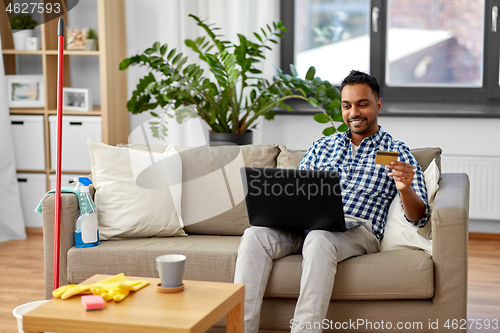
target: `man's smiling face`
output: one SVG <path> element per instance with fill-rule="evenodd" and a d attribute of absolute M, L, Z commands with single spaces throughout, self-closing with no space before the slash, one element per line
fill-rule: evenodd
<path fill-rule="evenodd" d="M 382 99 L 376 97 L 369 85 L 365 83 L 345 85 L 341 93 L 341 100 L 342 116 L 344 121 L 351 131 L 351 138 L 357 146 L 361 140 L 376 133 L 378 130 L 378 116 L 382 103 Z"/>

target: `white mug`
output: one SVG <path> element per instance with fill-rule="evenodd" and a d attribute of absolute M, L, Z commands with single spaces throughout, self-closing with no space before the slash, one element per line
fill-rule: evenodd
<path fill-rule="evenodd" d="M 179 254 L 167 254 L 156 257 L 156 267 L 158 270 L 161 283 L 162 288 L 169 288 L 178 287 L 182 285 L 182 281 L 185 267 L 186 256 Z"/>

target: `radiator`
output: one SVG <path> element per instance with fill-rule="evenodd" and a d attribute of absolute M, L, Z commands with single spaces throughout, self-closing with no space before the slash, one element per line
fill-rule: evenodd
<path fill-rule="evenodd" d="M 469 176 L 470 184 L 470 219 L 500 220 L 500 157 L 474 156 L 442 155 L 442 173 L 465 173 Z"/>

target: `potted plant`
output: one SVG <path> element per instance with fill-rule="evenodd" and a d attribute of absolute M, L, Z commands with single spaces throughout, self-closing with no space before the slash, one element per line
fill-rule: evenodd
<path fill-rule="evenodd" d="M 11 24 L 10 26 L 13 33 L 13 37 L 14 47 L 17 50 L 26 50 L 26 38 L 33 37 L 34 29 L 37 25 L 37 21 L 33 19 L 31 14 L 25 14 L 21 13 L 12 16 L 11 20 Z"/>
<path fill-rule="evenodd" d="M 186 39 L 185 44 L 199 55 L 200 60 L 207 65 L 212 76 L 205 75 L 201 66 L 196 63 L 187 63 L 188 59 L 174 49 L 169 50 L 167 44 L 156 43 L 142 53 L 123 60 L 120 64 L 120 71 L 135 65 L 146 66 L 150 72 L 141 79 L 127 104 L 128 110 L 134 114 L 148 111 L 158 120 L 150 122 L 154 137 L 161 138 L 167 136 L 166 118 L 175 118 L 180 124 L 188 118 L 201 117 L 210 127 L 210 142 L 220 134 L 227 136 L 246 136 L 250 138 L 236 140 L 239 145 L 251 143 L 251 129 L 255 128 L 256 118 L 263 116 L 269 120 L 274 118 L 275 108 L 280 107 L 290 111 L 294 110 L 285 101 L 291 99 L 301 99 L 309 102 L 312 106 L 321 108 L 321 112 L 314 116 L 315 121 L 331 124 L 322 132 L 327 135 L 346 130 L 347 126 L 343 124 L 337 127 L 334 122 L 342 122 L 339 91 L 327 81 L 315 76 L 315 67 L 310 67 L 304 79 L 299 78 L 293 64 L 291 68 L 291 75 L 285 74 L 279 69 L 271 82 L 259 76 L 262 72 L 254 66 L 265 58 L 263 51 L 270 48 L 269 43 L 277 44 L 277 38 L 283 38 L 281 32 L 287 32 L 281 21 L 254 33 L 257 42 L 253 42 L 238 33 L 239 45 L 222 40 L 220 35 L 216 35 L 219 29 L 207 24 L 194 15 L 189 15 L 209 35 L 199 37 L 195 40 Z M 158 106 L 165 111 L 161 114 L 153 112 Z M 229 139 L 222 140 L 230 143 Z"/>
<path fill-rule="evenodd" d="M 96 34 L 94 29 L 90 29 L 89 28 L 88 33 L 85 43 L 85 46 L 87 51 L 94 51 L 98 49 L 97 44 L 97 34 Z"/>

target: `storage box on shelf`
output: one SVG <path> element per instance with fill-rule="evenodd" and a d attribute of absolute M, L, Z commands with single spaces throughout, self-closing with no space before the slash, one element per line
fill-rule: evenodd
<path fill-rule="evenodd" d="M 98 61 L 82 61 L 90 66 L 98 65 L 99 85 L 88 87 L 97 91 L 95 96 L 101 96 L 99 105 L 95 105 L 92 111 L 87 112 L 73 111 L 64 111 L 65 125 L 63 132 L 63 186 L 65 178 L 73 179 L 76 175 L 85 175 L 90 173 L 90 164 L 86 144 L 88 138 L 93 138 L 109 144 L 127 143 L 129 133 L 128 112 L 126 108 L 127 96 L 127 80 L 126 73 L 118 70 L 120 61 L 126 57 L 125 20 L 125 7 L 124 0 L 87 0 L 95 3 L 99 41 L 99 51 L 71 50 L 64 50 L 64 71 L 63 86 L 71 87 L 71 76 L 81 76 L 82 65 L 75 74 L 70 69 L 70 62 L 80 57 L 98 57 Z M 30 189 L 23 192 L 23 205 L 30 200 L 25 194 L 32 191 L 28 184 L 36 182 L 30 178 L 35 177 L 39 183 L 43 178 L 43 192 L 55 187 L 49 180 L 54 180 L 55 154 L 50 151 L 55 149 L 54 138 L 51 138 L 51 124 L 49 120 L 57 114 L 57 104 L 58 40 L 57 36 L 58 20 L 54 19 L 37 27 L 41 50 L 31 51 L 14 49 L 12 32 L 9 27 L 9 21 L 4 2 L 0 0 L 0 29 L 2 45 L 2 53 L 6 75 L 27 74 L 43 74 L 45 91 L 45 106 L 37 108 L 10 108 L 15 147 L 18 172 L 29 172 L 28 177 L 18 176 L 27 182 L 20 184 Z M 75 130 L 66 120 L 73 122 L 67 115 L 80 116 L 81 130 Z M 24 61 L 27 55 L 40 57 L 36 65 L 39 69 L 33 69 L 33 62 Z M 62 16 L 67 28 L 70 24 L 67 13 Z M 80 6 L 75 6 L 70 13 L 70 19 L 78 11 Z M 76 160 L 75 157 L 85 157 L 84 161 Z M 29 207 L 30 212 L 35 208 Z M 73 160 L 79 164 L 74 165 Z M 37 192 L 36 197 L 41 197 Z"/>
<path fill-rule="evenodd" d="M 95 116 L 64 116 L 62 128 L 63 137 L 62 154 L 62 169 L 66 171 L 77 171 L 90 170 L 90 158 L 87 147 L 87 139 L 91 138 L 102 142 L 101 127 L 101 117 Z M 52 170 L 56 170 L 56 151 L 57 117 L 56 115 L 49 116 L 50 132 L 51 166 Z"/>
<path fill-rule="evenodd" d="M 17 173 L 17 181 L 18 181 L 21 199 L 21 205 L 26 228 L 42 228 L 42 216 L 34 210 L 40 201 L 40 195 L 43 196 L 46 191 L 46 178 L 45 174 L 39 173 Z"/>
<path fill-rule="evenodd" d="M 40 115 L 10 115 L 11 125 L 11 131 L 13 136 L 16 164 L 17 169 L 22 170 L 44 170 L 45 168 L 44 126 L 44 117 Z"/>

